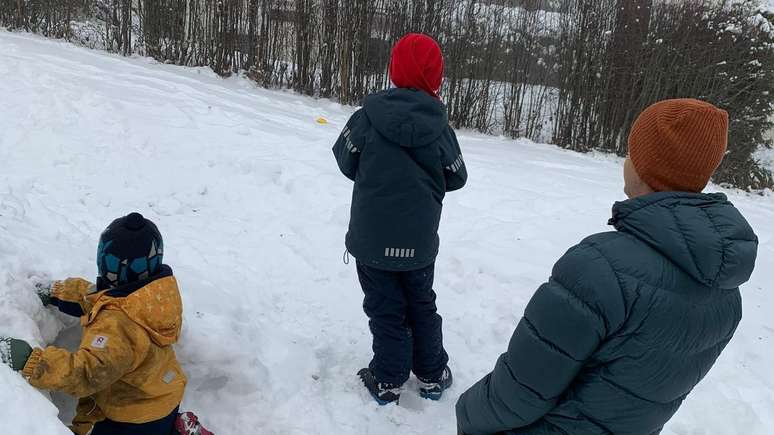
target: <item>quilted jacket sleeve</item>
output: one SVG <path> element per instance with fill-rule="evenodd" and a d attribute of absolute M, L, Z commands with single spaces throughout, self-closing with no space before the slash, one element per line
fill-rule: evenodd
<path fill-rule="evenodd" d="M 370 127 L 363 108 L 353 114 L 334 145 L 333 152 L 342 173 L 354 182 L 358 167 L 359 158 L 365 144 L 366 131 Z"/>
<path fill-rule="evenodd" d="M 507 352 L 500 357 L 493 371 L 462 395 L 456 407 L 459 429 L 467 435 L 489 434 L 527 426 L 537 421 L 552 409 L 605 337 L 622 324 L 625 310 L 622 293 L 613 269 L 595 246 L 585 242 L 573 248 L 556 263 L 550 280 L 539 288 L 530 302 L 512 337 Z"/>
<path fill-rule="evenodd" d="M 79 398 L 86 397 L 103 390 L 134 369 L 147 353 L 150 346 L 149 338 L 138 325 L 131 322 L 122 321 L 123 312 L 103 310 L 98 318 L 85 331 L 79 350 L 73 353 L 54 347 L 43 349 L 35 349 L 27 362 L 22 373 L 34 387 L 47 390 L 61 391 Z"/>

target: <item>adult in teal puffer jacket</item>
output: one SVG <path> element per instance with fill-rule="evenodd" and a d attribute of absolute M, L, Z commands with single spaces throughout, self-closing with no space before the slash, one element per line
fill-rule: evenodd
<path fill-rule="evenodd" d="M 556 264 L 549 282 L 540 287 L 528 305 L 506 352 L 499 358 L 494 370 L 462 395 L 457 404 L 459 432 L 472 435 L 500 433 L 527 435 L 658 434 L 696 385 L 706 375 L 732 337 L 743 314 L 739 286 L 750 278 L 756 258 L 758 240 L 748 223 L 723 194 L 699 194 L 719 164 L 726 150 L 728 114 L 709 104 L 695 100 L 668 100 L 648 108 L 635 123 L 629 140 L 630 156 L 625 165 L 626 192 L 631 199 L 615 204 L 610 222 L 617 231 L 593 235 L 568 251 Z"/>

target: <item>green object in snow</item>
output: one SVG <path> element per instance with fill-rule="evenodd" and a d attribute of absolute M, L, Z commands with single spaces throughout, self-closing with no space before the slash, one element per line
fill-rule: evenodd
<path fill-rule="evenodd" d="M 7 337 L 0 337 L 0 362 L 9 366 L 15 371 L 21 371 L 24 367 L 32 352 L 31 346 L 25 341 Z"/>

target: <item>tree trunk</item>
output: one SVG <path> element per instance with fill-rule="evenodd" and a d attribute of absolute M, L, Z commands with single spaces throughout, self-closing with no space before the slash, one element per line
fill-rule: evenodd
<path fill-rule="evenodd" d="M 608 56 L 607 76 L 608 84 L 603 104 L 605 105 L 603 145 L 605 150 L 623 154 L 626 150 L 626 137 L 633 118 L 639 111 L 639 99 L 641 86 L 640 79 L 643 49 L 647 39 L 653 0 L 617 0 L 617 13 Z"/>

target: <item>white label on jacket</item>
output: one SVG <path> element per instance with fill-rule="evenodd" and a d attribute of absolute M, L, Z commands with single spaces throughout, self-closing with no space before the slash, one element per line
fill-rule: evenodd
<path fill-rule="evenodd" d="M 169 384 L 176 378 L 176 374 L 175 372 L 170 370 L 164 375 L 163 380 L 165 384 Z"/>
<path fill-rule="evenodd" d="M 100 336 L 95 336 L 91 344 L 91 347 L 99 349 L 104 349 L 106 346 L 108 341 L 108 337 L 99 335 Z"/>

